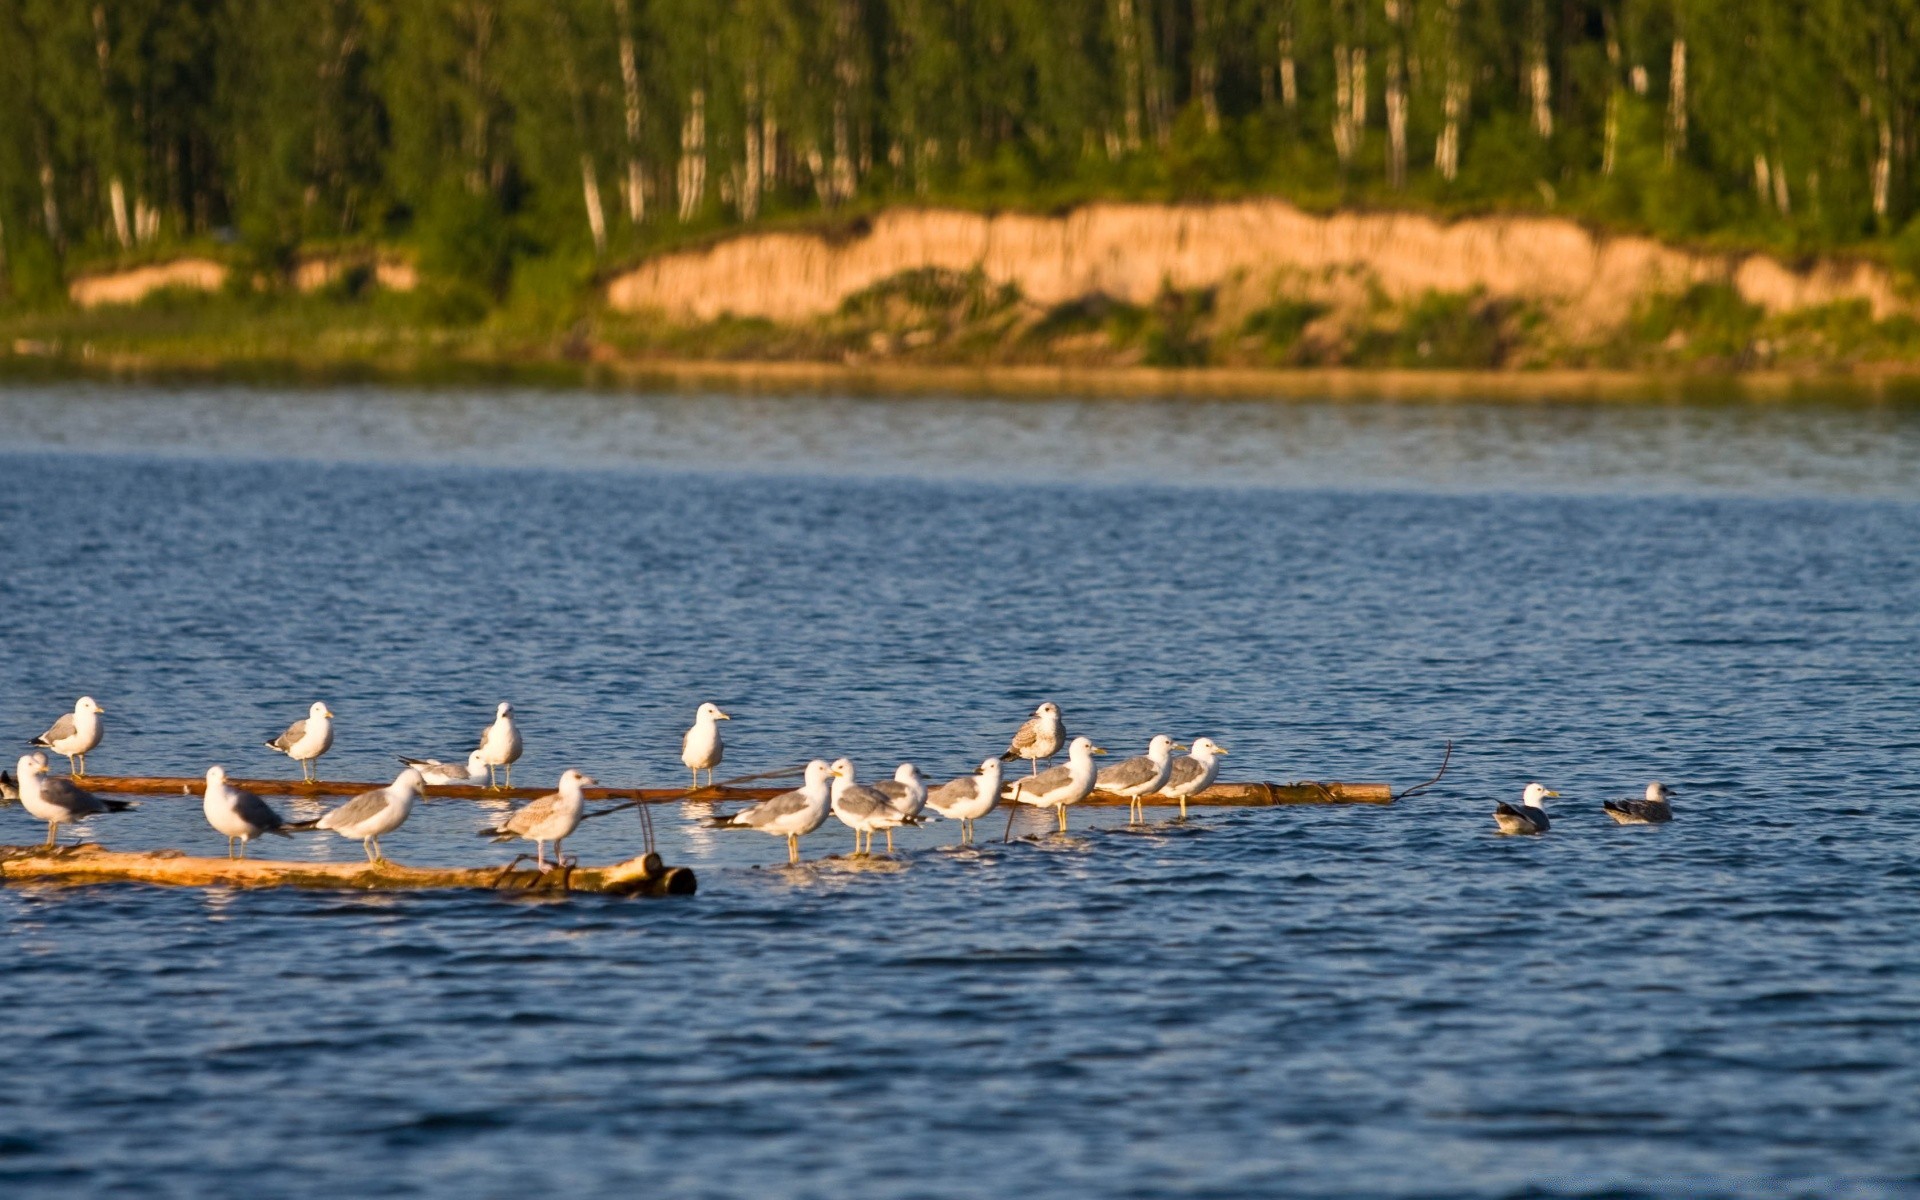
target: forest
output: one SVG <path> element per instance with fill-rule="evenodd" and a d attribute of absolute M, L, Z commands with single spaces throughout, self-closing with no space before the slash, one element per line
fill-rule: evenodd
<path fill-rule="evenodd" d="M 356 245 L 403 246 L 426 274 L 496 298 L 527 263 L 562 263 L 580 280 L 657 249 L 741 226 L 829 221 L 899 203 L 1054 211 L 1088 199 L 1196 200 L 1269 194 L 1312 208 L 1401 208 L 1439 213 L 1546 212 L 1691 243 L 1758 246 L 1792 255 L 1850 249 L 1902 261 L 1920 151 L 1920 0 L 95 0 L 0 0 L 0 304 L 52 303 L 75 272 L 198 248 L 269 274 L 318 249 Z"/>

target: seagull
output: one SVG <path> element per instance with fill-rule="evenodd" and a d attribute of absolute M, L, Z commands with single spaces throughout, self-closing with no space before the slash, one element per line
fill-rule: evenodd
<path fill-rule="evenodd" d="M 311 782 L 317 780 L 317 759 L 331 747 L 333 739 L 332 721 L 334 716 L 325 703 L 316 701 L 310 706 L 308 718 L 293 722 L 279 736 L 263 744 L 302 764 L 303 781 Z"/>
<path fill-rule="evenodd" d="M 1157 735 L 1151 739 L 1146 756 L 1129 758 L 1100 771 L 1096 778 L 1096 788 L 1127 797 L 1130 801 L 1129 824 L 1143 820 L 1142 798 L 1160 791 L 1167 784 L 1172 773 L 1171 751 L 1189 749 L 1166 735 Z"/>
<path fill-rule="evenodd" d="M 48 730 L 29 744 L 52 750 L 68 759 L 70 777 L 85 777 L 85 755 L 98 746 L 104 733 L 100 717 L 104 711 L 91 696 L 81 696 L 73 711 L 58 718 Z"/>
<path fill-rule="evenodd" d="M 229 859 L 235 857 L 235 842 L 239 843 L 239 858 L 245 858 L 248 842 L 268 832 L 287 838 L 284 818 L 256 794 L 230 785 L 223 765 L 214 765 L 207 770 L 203 812 L 211 828 L 227 837 Z"/>
<path fill-rule="evenodd" d="M 1206 789 L 1215 779 L 1218 769 L 1217 757 L 1226 755 L 1228 750 L 1204 735 L 1193 742 L 1189 756 L 1173 761 L 1168 782 L 1164 788 L 1164 794 L 1178 798 L 1180 802 L 1182 820 L 1186 818 L 1188 800 Z"/>
<path fill-rule="evenodd" d="M 955 779 L 941 785 L 929 793 L 926 804 L 943 817 L 961 822 L 962 845 L 972 840 L 974 821 L 992 811 L 998 805 L 1002 786 L 1002 761 L 995 756 L 982 761 L 975 774 Z"/>
<path fill-rule="evenodd" d="M 489 769 L 489 786 L 495 785 L 494 768 L 505 767 L 505 786 L 511 788 L 511 766 L 522 754 L 522 740 L 513 718 L 513 708 L 510 703 L 502 702 L 497 706 L 495 721 L 481 733 L 480 744 L 476 751 Z"/>
<path fill-rule="evenodd" d="M 19 798 L 18 782 L 13 773 L 0 769 L 0 804 L 17 802 Z"/>
<path fill-rule="evenodd" d="M 925 780 L 913 763 L 903 763 L 897 768 L 894 779 L 875 784 L 874 789 L 886 797 L 899 817 L 897 824 L 918 824 L 928 798 L 928 788 Z M 890 825 L 885 828 L 890 854 L 894 851 L 892 835 L 894 826 Z"/>
<path fill-rule="evenodd" d="M 1672 821 L 1672 811 L 1669 800 L 1673 793 L 1658 781 L 1648 784 L 1643 800 L 1603 801 L 1603 809 L 1618 824 L 1663 824 Z"/>
<path fill-rule="evenodd" d="M 713 770 L 722 760 L 724 748 L 717 721 L 731 720 L 730 716 L 711 703 L 704 703 L 697 709 L 695 724 L 684 734 L 681 761 L 693 774 L 692 787 L 699 788 L 699 772 L 703 769 L 708 772 L 708 785 L 713 786 Z"/>
<path fill-rule="evenodd" d="M 787 839 L 790 864 L 799 862 L 798 839 L 815 831 L 826 820 L 832 800 L 831 782 L 835 776 L 834 768 L 824 761 L 815 759 L 806 766 L 803 786 L 755 805 L 729 818 L 712 820 L 711 825 L 718 827 L 755 829 Z"/>
<path fill-rule="evenodd" d="M 408 819 L 422 783 L 422 775 L 416 767 L 403 768 L 391 785 L 362 793 L 314 821 L 295 825 L 290 828 L 316 828 L 333 831 L 344 838 L 360 840 L 370 862 L 386 862 L 377 838 L 398 829 Z"/>
<path fill-rule="evenodd" d="M 399 761 L 420 771 L 424 785 L 440 786 L 459 785 L 477 786 L 487 782 L 489 775 L 488 768 L 480 750 L 476 750 L 468 756 L 465 765 L 434 759 L 422 759 L 400 756 Z"/>
<path fill-rule="evenodd" d="M 1039 705 L 1032 716 L 1017 730 L 1007 751 L 1000 756 L 1004 762 L 1022 758 L 1029 760 L 1032 774 L 1038 774 L 1037 762 L 1050 758 L 1059 752 L 1065 738 L 1063 721 L 1058 706 L 1049 701 Z"/>
<path fill-rule="evenodd" d="M 99 813 L 124 811 L 137 807 L 137 803 L 99 797 L 78 787 L 69 779 L 50 778 L 48 765 L 44 754 L 23 755 L 16 763 L 21 803 L 29 814 L 48 823 L 48 847 L 55 845 L 58 825 L 80 821 Z"/>
<path fill-rule="evenodd" d="M 1058 810 L 1060 831 L 1067 831 L 1066 807 L 1085 799 L 1094 789 L 1097 771 L 1093 759 L 1093 755 L 1105 755 L 1107 751 L 1094 745 L 1089 738 L 1078 736 L 1069 745 L 1069 761 L 1065 766 L 1053 767 L 1025 780 L 1016 780 L 1013 784 L 1010 798 L 1022 803 L 1044 808 L 1050 807 Z"/>
<path fill-rule="evenodd" d="M 833 814 L 856 833 L 856 854 L 871 853 L 871 836 L 874 831 L 883 828 L 889 830 L 900 823 L 899 815 L 886 795 L 876 789 L 858 784 L 852 762 L 844 757 L 832 763 L 832 771 L 836 777 L 832 785 L 830 802 Z"/>
<path fill-rule="evenodd" d="M 554 846 L 557 864 L 563 862 L 562 843 L 580 824 L 585 807 L 584 787 L 596 785 L 596 780 L 575 769 L 569 769 L 560 776 L 557 792 L 540 798 L 515 811 L 496 827 L 480 834 L 497 842 L 504 842 L 516 839 L 533 840 L 536 845 L 536 866 L 542 872 L 548 870 L 544 857 L 545 844 L 551 842 Z"/>
<path fill-rule="evenodd" d="M 1560 793 L 1547 789 L 1539 783 L 1529 783 L 1524 790 L 1522 805 L 1517 807 L 1505 802 L 1498 803 L 1493 815 L 1501 834 L 1536 834 L 1546 832 L 1551 825 L 1543 803 L 1545 798 L 1558 797 Z"/>

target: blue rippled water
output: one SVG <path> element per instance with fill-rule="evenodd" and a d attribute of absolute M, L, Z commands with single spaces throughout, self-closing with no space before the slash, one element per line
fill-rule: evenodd
<path fill-rule="evenodd" d="M 1210 810 L 1129 833 L 1105 810 L 1075 814 L 1073 835 L 954 850 L 951 825 L 909 831 L 895 859 L 859 865 L 837 824 L 809 838 L 798 870 L 775 839 L 702 830 L 691 812 L 661 814 L 662 853 L 700 871 L 700 895 L 673 901 L 0 888 L 0 1191 L 10 1195 L 357 1195 L 1651 1197 L 1920 1195 L 1920 412 L 1896 406 L 1281 405 L 22 387 L 0 390 L 1 736 L 20 744 L 84 690 L 109 710 L 98 772 L 287 771 L 259 742 L 323 697 L 341 717 L 330 776 L 383 776 L 396 754 L 464 750 L 501 698 L 515 701 L 529 741 L 520 781 L 580 765 L 610 783 L 676 783 L 678 731 L 706 698 L 734 713 L 725 776 L 843 752 L 877 775 L 909 756 L 940 778 L 966 771 L 1042 698 L 1119 753 L 1161 730 L 1221 740 L 1234 778 L 1418 781 L 1454 738 L 1454 767 L 1433 793 L 1388 807 Z M 385 847 L 400 862 L 504 861 L 474 803 L 430 802 Z M 220 852 L 193 799 L 156 799 L 86 829 L 108 845 Z M 1534 778 L 1564 793 L 1546 838 L 1498 839 L 1488 812 Z M 1671 827 L 1617 829 L 1598 808 L 1658 777 L 1680 790 Z M 589 861 L 635 852 L 639 827 L 614 817 L 568 844 Z M 266 852 L 347 862 L 358 845 L 310 836 Z M 18 808 L 0 809 L 0 842 L 41 834 Z"/>

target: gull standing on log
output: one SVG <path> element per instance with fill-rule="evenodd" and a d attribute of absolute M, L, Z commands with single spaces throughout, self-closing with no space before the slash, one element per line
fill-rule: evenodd
<path fill-rule="evenodd" d="M 1030 762 L 1030 774 L 1038 774 L 1038 762 L 1050 758 L 1058 753 L 1065 739 L 1064 723 L 1058 706 L 1050 701 L 1039 705 L 1032 716 L 1014 734 L 1008 750 L 1001 756 L 1003 762 L 1023 758 Z"/>
<path fill-rule="evenodd" d="M 260 796 L 229 784 L 224 767 L 216 764 L 207 770 L 202 812 L 214 830 L 227 838 L 229 859 L 235 858 L 235 842 L 239 843 L 239 858 L 245 858 L 249 841 L 268 833 L 288 837 L 285 819 L 270 807 Z"/>
<path fill-rule="evenodd" d="M 894 779 L 878 782 L 873 788 L 886 797 L 900 819 L 895 824 L 918 824 L 928 799 L 928 788 L 925 780 L 913 763 L 903 763 L 897 769 Z M 893 824 L 885 827 L 889 852 L 893 852 Z"/>
<path fill-rule="evenodd" d="M 1505 802 L 1498 803 L 1493 816 L 1501 834 L 1537 834 L 1547 832 L 1551 824 L 1544 806 L 1544 798 L 1560 796 L 1558 792 L 1549 790 L 1537 782 L 1528 784 L 1524 790 L 1522 804 L 1518 807 Z"/>
<path fill-rule="evenodd" d="M 683 737 L 682 762 L 692 773 L 692 788 L 699 788 L 699 772 L 704 769 L 708 774 L 708 786 L 713 786 L 713 770 L 722 760 L 724 748 L 717 722 L 732 718 L 712 703 L 702 703 L 697 711 L 695 722 Z"/>
<path fill-rule="evenodd" d="M 1097 773 L 1092 757 L 1108 753 L 1083 736 L 1078 736 L 1069 745 L 1069 760 L 1066 765 L 1051 768 L 1028 779 L 1013 781 L 1011 798 L 1021 803 L 1043 808 L 1054 808 L 1058 812 L 1060 832 L 1068 831 L 1066 807 L 1084 800 L 1094 790 Z"/>
<path fill-rule="evenodd" d="M 1171 751 L 1188 749 L 1166 735 L 1157 735 L 1151 739 L 1146 755 L 1130 758 L 1100 771 L 1096 779 L 1098 789 L 1127 797 L 1130 802 L 1129 825 L 1143 820 L 1142 798 L 1160 791 L 1168 782 L 1172 773 Z"/>
<path fill-rule="evenodd" d="M 495 769 L 505 768 L 505 787 L 511 788 L 511 767 L 522 753 L 522 739 L 514 720 L 512 704 L 502 701 L 497 707 L 495 721 L 482 732 L 480 743 L 476 752 L 488 767 L 489 786 L 496 786 Z"/>
<path fill-rule="evenodd" d="M 451 786 L 455 785 L 478 786 L 488 781 L 489 772 L 481 750 L 476 750 L 468 756 L 465 765 L 434 759 L 421 759 L 399 756 L 399 761 L 420 771 L 424 785 L 439 786 Z"/>
<path fill-rule="evenodd" d="M 1182 821 L 1186 818 L 1188 801 L 1209 787 L 1216 777 L 1219 765 L 1217 757 L 1227 755 L 1227 750 L 1209 737 L 1204 736 L 1193 741 L 1189 756 L 1173 761 L 1164 794 L 1177 798 L 1180 802 Z"/>
<path fill-rule="evenodd" d="M 823 760 L 815 759 L 806 766 L 803 787 L 770 798 L 729 818 L 710 820 L 709 825 L 717 827 L 754 829 L 787 839 L 790 864 L 799 862 L 798 839 L 817 830 L 827 817 L 832 800 L 831 784 L 835 776 L 834 768 Z"/>
<path fill-rule="evenodd" d="M 58 825 L 80 821 L 98 813 L 125 811 L 137 807 L 137 803 L 99 797 L 78 787 L 68 779 L 50 778 L 47 760 L 43 754 L 35 753 L 20 757 L 16 764 L 21 803 L 29 814 L 48 823 L 47 847 L 55 845 Z"/>
<path fill-rule="evenodd" d="M 325 703 L 317 701 L 310 706 L 308 718 L 293 722 L 276 738 L 263 744 L 269 748 L 286 755 L 301 765 L 303 781 L 312 782 L 317 780 L 317 759 L 331 747 L 333 740 L 333 715 Z"/>
<path fill-rule="evenodd" d="M 99 745 L 104 732 L 100 716 L 105 712 L 91 696 L 81 696 L 72 711 L 59 717 L 48 730 L 29 744 L 51 750 L 69 759 L 69 776 L 84 777 L 86 773 L 85 755 Z"/>
<path fill-rule="evenodd" d="M 1603 801 L 1603 809 L 1617 824 L 1664 824 L 1674 819 L 1669 798 L 1674 794 L 1658 781 L 1648 784 L 1642 800 Z"/>
<path fill-rule="evenodd" d="M 949 781 L 930 792 L 926 803 L 942 817 L 961 822 L 961 844 L 972 842 L 974 822 L 994 809 L 999 804 L 1003 775 L 1002 759 L 996 757 L 983 760 L 975 774 Z"/>
<path fill-rule="evenodd" d="M 857 783 L 855 766 L 843 756 L 831 765 L 835 777 L 831 791 L 831 808 L 834 815 L 857 834 L 855 854 L 871 854 L 871 838 L 874 830 L 889 829 L 900 823 L 898 814 L 884 793 Z"/>
<path fill-rule="evenodd" d="M 345 838 L 362 841 L 369 863 L 386 861 L 378 842 L 380 836 L 395 831 L 405 823 L 418 796 L 422 778 L 418 769 L 408 766 L 399 773 L 394 782 L 386 787 L 364 792 L 314 821 L 291 826 L 298 829 L 315 828 L 332 831 Z"/>
<path fill-rule="evenodd" d="M 569 769 L 560 776 L 557 793 L 546 795 L 515 811 L 496 827 L 480 834 L 501 843 L 517 839 L 532 840 L 536 845 L 536 867 L 542 873 L 548 869 L 544 857 L 545 843 L 552 842 L 558 865 L 564 862 L 562 841 L 580 825 L 585 806 L 584 787 L 596 785 L 596 780 L 575 769 Z"/>

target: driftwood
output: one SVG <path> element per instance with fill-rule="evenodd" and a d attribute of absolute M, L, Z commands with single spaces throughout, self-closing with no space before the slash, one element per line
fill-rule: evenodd
<path fill-rule="evenodd" d="M 544 894 L 586 893 L 625 896 L 691 895 L 697 890 L 697 878 L 689 867 L 666 867 L 654 852 L 613 865 L 598 867 L 571 866 L 544 872 L 519 868 L 519 860 L 507 867 L 451 868 L 410 867 L 389 862 L 310 863 L 281 860 L 195 857 L 176 850 L 117 852 L 87 844 L 67 847 L 22 846 L 0 847 L 0 881 L 80 885 L 108 882 L 132 882 L 171 886 L 252 888 L 285 887 L 387 891 L 465 889 Z"/>
<path fill-rule="evenodd" d="M 1188 802 L 1190 806 L 1266 806 L 1316 804 L 1389 804 L 1396 797 L 1389 785 L 1369 783 L 1263 782 L 1235 783 L 1215 783 Z M 655 804 L 689 801 L 703 803 L 758 802 L 783 793 L 789 788 L 708 786 L 695 789 L 646 789 L 588 788 L 583 791 L 589 800 Z M 202 778 L 89 776 L 76 781 L 93 792 L 201 796 L 205 784 Z M 352 795 L 386 786 L 386 782 L 303 782 L 296 780 L 228 779 L 231 786 L 265 795 L 321 798 Z M 534 799 L 552 792 L 552 786 L 497 788 L 468 785 L 435 785 L 424 789 L 425 799 L 502 800 Z M 1101 806 L 1129 804 L 1126 798 L 1097 791 L 1082 803 Z M 1176 798 L 1153 796 L 1144 801 L 1153 806 L 1179 806 Z"/>

